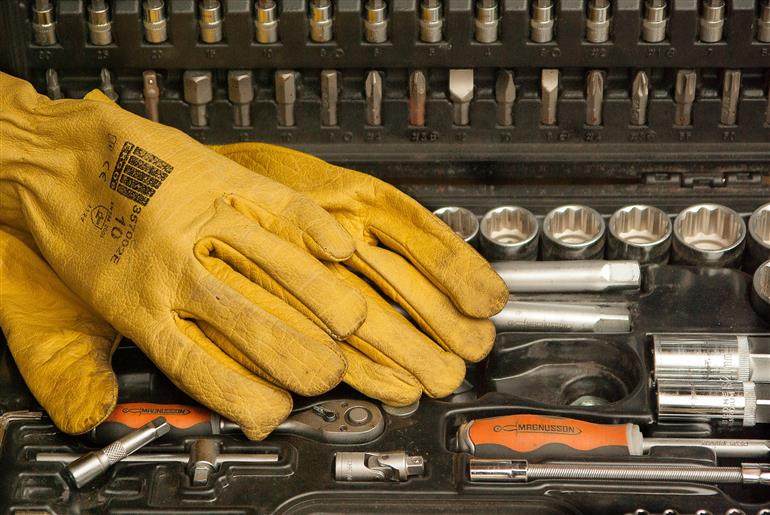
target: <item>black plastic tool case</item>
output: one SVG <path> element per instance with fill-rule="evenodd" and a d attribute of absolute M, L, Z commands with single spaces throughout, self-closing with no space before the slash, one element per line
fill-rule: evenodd
<path fill-rule="evenodd" d="M 588 44 L 585 39 L 586 1 L 558 0 L 554 42 L 543 44 L 529 42 L 529 1 L 501 0 L 500 39 L 486 45 L 474 41 L 472 0 L 444 0 L 444 41 L 433 45 L 418 41 L 418 6 L 414 0 L 389 0 L 389 41 L 383 44 L 364 43 L 361 0 L 334 1 L 334 41 L 322 44 L 309 42 L 308 7 L 304 0 L 283 0 L 280 4 L 279 43 L 263 46 L 255 41 L 253 0 L 224 0 L 224 39 L 215 45 L 199 42 L 196 0 L 166 0 L 169 40 L 155 46 L 144 41 L 140 0 L 111 0 L 113 44 L 101 48 L 88 43 L 83 0 L 55 0 L 58 44 L 43 48 L 32 43 L 31 1 L 11 0 L 0 3 L 0 69 L 30 80 L 44 93 L 46 69 L 57 70 L 65 97 L 79 97 L 99 84 L 99 70 L 111 70 L 122 107 L 144 115 L 141 72 L 152 68 L 161 78 L 160 120 L 206 143 L 258 140 L 291 146 L 386 179 L 431 208 L 460 205 L 480 214 L 500 204 L 521 205 L 540 215 L 564 203 L 586 203 L 607 216 L 621 206 L 638 202 L 654 204 L 673 215 L 690 204 L 709 201 L 727 205 L 745 215 L 770 199 L 770 128 L 766 124 L 770 46 L 755 40 L 758 1 L 728 1 L 724 40 L 715 44 L 698 43 L 699 3 L 694 0 L 671 0 L 666 41 L 654 45 L 640 41 L 642 3 L 638 0 L 614 0 L 611 39 L 605 44 Z M 461 421 L 521 411 L 579 417 L 598 422 L 636 422 L 650 435 L 713 436 L 709 425 L 657 426 L 650 372 L 650 332 L 770 332 L 770 326 L 755 315 L 748 301 L 749 275 L 737 270 L 712 270 L 664 265 L 646 268 L 642 292 L 600 297 L 632 306 L 633 333 L 618 335 L 502 333 L 488 360 L 468 368 L 469 390 L 441 401 L 424 398 L 417 413 L 407 418 L 387 417 L 386 433 L 369 445 L 335 446 L 284 435 L 253 444 L 235 436 L 221 437 L 224 451 L 253 450 L 278 451 L 278 465 L 225 465 L 205 487 L 192 486 L 182 464 L 121 464 L 80 491 L 69 488 L 58 474 L 61 465 L 32 460 L 38 451 L 86 451 L 89 442 L 59 433 L 46 419 L 20 419 L 26 411 L 40 410 L 15 369 L 6 347 L 0 347 L 0 408 L 6 423 L 0 458 L 0 506 L 10 512 L 282 512 L 667 513 L 770 513 L 770 488 L 636 482 L 539 481 L 517 485 L 470 484 L 466 473 L 468 455 L 456 452 L 454 434 Z M 399 450 L 426 457 L 426 475 L 403 483 L 343 483 L 333 480 L 333 452 L 343 450 Z M 128 341 L 118 349 L 113 364 L 121 376 L 121 400 L 179 401 L 180 397 Z M 214 101 L 207 106 L 210 123 L 206 128 L 192 128 L 180 78 L 185 69 L 214 71 Z M 234 128 L 225 75 L 229 69 L 252 69 L 257 84 L 250 128 Z M 446 81 L 451 68 L 474 68 L 475 89 L 468 126 L 453 126 Z M 698 70 L 698 86 L 691 127 L 674 127 L 674 75 L 680 67 Z M 299 72 L 295 127 L 278 127 L 273 74 L 279 68 Z M 512 128 L 495 124 L 494 74 L 501 68 L 514 71 L 517 91 Z M 559 68 L 561 73 L 557 126 L 540 126 L 539 74 L 542 68 Z M 592 68 L 607 71 L 603 126 L 585 126 L 585 75 Z M 429 84 L 425 127 L 409 127 L 407 116 L 407 80 L 411 69 L 425 70 Z M 341 72 L 338 126 L 321 127 L 319 77 L 322 68 Z M 743 78 L 736 126 L 719 125 L 722 70 L 741 69 Z M 630 83 L 637 69 L 646 69 L 652 81 L 647 126 L 629 126 Z M 382 72 L 385 84 L 381 127 L 366 126 L 363 76 L 371 69 Z M 668 449 L 640 459 L 714 463 L 713 454 L 690 449 Z M 575 396 L 598 392 L 613 399 L 606 407 L 576 408 L 569 405 Z M 731 435 L 770 438 L 769 430 L 761 425 Z M 185 441 L 149 447 L 184 452 Z M 340 386 L 329 397 L 356 395 Z"/>

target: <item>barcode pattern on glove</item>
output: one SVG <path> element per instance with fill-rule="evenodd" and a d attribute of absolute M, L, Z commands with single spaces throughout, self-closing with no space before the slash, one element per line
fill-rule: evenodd
<path fill-rule="evenodd" d="M 144 206 L 148 204 L 150 199 L 168 176 L 173 171 L 173 167 L 148 151 L 129 142 L 125 142 L 122 148 L 110 180 L 110 188 L 124 196 Z"/>

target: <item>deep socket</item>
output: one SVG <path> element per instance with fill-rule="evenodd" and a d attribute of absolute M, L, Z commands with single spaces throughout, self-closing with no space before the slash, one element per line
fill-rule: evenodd
<path fill-rule="evenodd" d="M 271 44 L 278 42 L 278 31 L 279 17 L 277 4 L 272 0 L 258 0 L 256 6 L 256 14 L 255 25 L 257 42 L 261 44 Z"/>
<path fill-rule="evenodd" d="M 510 331 L 525 332 L 574 332 L 597 333 L 626 333 L 631 330 L 630 313 L 628 308 L 622 305 L 572 304 L 557 302 L 535 302 L 510 300 L 501 312 L 493 316 L 492 320 L 498 333 Z"/>
<path fill-rule="evenodd" d="M 474 21 L 474 35 L 476 40 L 481 43 L 492 43 L 498 40 L 499 18 L 499 8 L 497 0 L 476 0 L 476 9 Z"/>
<path fill-rule="evenodd" d="M 677 263 L 690 265 L 712 267 L 734 267 L 738 265 L 744 251 L 747 230 L 744 222 L 740 215 L 728 207 L 716 204 L 697 204 L 689 207 L 679 213 L 674 222 L 673 256 Z"/>
<path fill-rule="evenodd" d="M 32 26 L 35 45 L 47 46 L 56 44 L 57 40 L 56 35 L 56 30 L 55 11 L 52 2 L 48 0 L 36 0 L 32 8 Z"/>
<path fill-rule="evenodd" d="M 760 423 L 770 423 L 770 384 L 734 381 L 713 381 L 667 380 L 657 382 L 658 416 L 659 421 L 678 421 L 687 422 L 708 421 L 715 422 L 728 427 L 737 426 L 750 427 Z"/>
<path fill-rule="evenodd" d="M 387 28 L 388 30 L 388 8 L 387 3 L 383 0 L 367 0 L 364 9 L 364 28 L 365 40 L 369 43 L 383 43 L 387 41 L 388 37 Z"/>
<path fill-rule="evenodd" d="M 461 207 L 450 206 L 437 209 L 432 213 L 435 215 L 450 227 L 454 233 L 460 237 L 466 242 L 472 245 L 476 245 L 478 237 L 480 224 L 476 215 L 467 209 Z"/>
<path fill-rule="evenodd" d="M 89 37 L 90 43 L 97 46 L 104 46 L 112 44 L 112 29 L 109 6 L 105 0 L 92 0 L 87 9 Z"/>
<path fill-rule="evenodd" d="M 761 206 L 754 211 L 748 221 L 748 229 L 749 237 L 747 241 L 746 258 L 744 261 L 744 269 L 748 272 L 752 272 L 762 263 L 770 259 L 770 202 Z"/>
<path fill-rule="evenodd" d="M 644 7 L 642 25 L 642 40 L 649 43 L 658 43 L 665 40 L 668 21 L 668 6 L 666 0 L 646 0 Z"/>
<path fill-rule="evenodd" d="M 533 0 L 531 8 L 530 31 L 530 39 L 536 43 L 546 43 L 552 41 L 554 36 L 555 16 L 555 8 L 553 0 Z"/>
<path fill-rule="evenodd" d="M 607 259 L 626 259 L 635 260 L 642 264 L 657 263 L 664 263 L 668 261 L 671 243 L 672 223 L 666 213 L 656 207 L 638 204 L 624 207 L 616 211 L 610 218 L 608 224 L 609 231 L 607 245 Z"/>
<path fill-rule="evenodd" d="M 443 9 L 441 0 L 422 0 L 420 3 L 419 31 L 420 37 L 420 41 L 427 43 L 437 43 L 442 40 L 443 24 Z"/>
<path fill-rule="evenodd" d="M 611 16 L 611 6 L 609 0 L 590 0 L 588 4 L 586 20 L 586 38 L 589 43 L 603 43 L 608 41 L 610 32 Z"/>
<path fill-rule="evenodd" d="M 699 38 L 701 42 L 710 43 L 715 43 L 722 40 L 725 21 L 725 4 L 724 0 L 703 0 L 699 22 L 700 30 Z"/>
<path fill-rule="evenodd" d="M 507 285 L 509 293 L 605 292 L 631 290 L 638 290 L 641 285 L 641 272 L 639 264 L 635 261 L 617 261 L 590 260 L 586 261 L 502 261 L 493 263 L 493 267 Z"/>
<path fill-rule="evenodd" d="M 752 304 L 756 312 L 770 324 L 770 261 L 767 261 L 759 266 L 754 273 L 752 284 L 752 291 L 751 298 Z"/>
<path fill-rule="evenodd" d="M 554 209 L 547 214 L 543 221 L 542 260 L 563 260 L 596 259 L 603 256 L 604 250 L 606 227 L 601 215 L 595 209 L 582 205 L 565 205 Z"/>
<path fill-rule="evenodd" d="M 539 238 L 539 225 L 535 216 L 529 211 L 523 208 L 515 206 L 501 206 L 487 212 L 482 218 L 480 225 L 481 238 L 480 245 L 483 254 L 490 260 L 533 260 L 537 258 Z"/>

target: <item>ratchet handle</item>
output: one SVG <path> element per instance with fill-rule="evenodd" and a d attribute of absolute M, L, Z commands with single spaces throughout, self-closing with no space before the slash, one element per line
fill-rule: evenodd
<path fill-rule="evenodd" d="M 592 423 L 566 418 L 527 414 L 518 414 L 499 417 L 473 420 L 462 425 L 458 431 L 458 441 L 460 449 L 479 457 L 545 459 L 580 457 L 615 457 L 641 453 L 641 433 L 637 425 L 629 424 L 609 425 Z"/>
<path fill-rule="evenodd" d="M 204 408 L 178 404 L 130 403 L 117 404 L 115 409 L 104 422 L 92 430 L 89 434 L 94 443 L 104 444 L 114 441 L 139 428 L 160 416 L 164 417 L 171 428 L 168 434 L 173 438 L 196 436 L 207 436 L 221 433 L 220 417 Z"/>

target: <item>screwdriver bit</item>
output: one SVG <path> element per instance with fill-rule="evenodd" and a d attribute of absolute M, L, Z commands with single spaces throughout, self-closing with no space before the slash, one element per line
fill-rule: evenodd
<path fill-rule="evenodd" d="M 760 12 L 758 20 L 757 37 L 758 41 L 766 43 L 770 42 L 770 0 L 762 0 L 760 4 Z"/>
<path fill-rule="evenodd" d="M 463 126 L 469 124 L 469 113 L 470 103 L 473 97 L 474 91 L 474 73 L 472 69 L 451 69 L 449 73 L 449 93 L 450 99 L 453 104 L 453 124 Z"/>
<path fill-rule="evenodd" d="M 365 5 L 364 26 L 365 38 L 368 43 L 383 43 L 387 41 L 387 29 L 388 25 L 387 10 L 387 3 L 383 0 L 368 0 Z"/>
<path fill-rule="evenodd" d="M 247 127 L 251 125 L 250 105 L 254 98 L 253 77 L 251 71 L 243 71 L 233 70 L 228 72 L 228 99 L 233 105 L 233 124 L 237 127 Z"/>
<path fill-rule="evenodd" d="M 165 4 L 163 0 L 145 0 L 143 7 L 143 24 L 145 32 L 145 39 L 150 43 L 161 43 L 167 41 L 167 22 L 165 12 Z"/>
<path fill-rule="evenodd" d="M 194 126 L 200 127 L 208 125 L 206 105 L 211 102 L 213 98 L 212 75 L 210 72 L 197 71 L 187 71 L 183 73 L 184 99 L 190 105 L 191 123 Z"/>
<path fill-rule="evenodd" d="M 738 105 L 741 89 L 741 72 L 738 70 L 725 70 L 723 80 L 720 121 L 721 125 L 735 125 L 737 121 L 737 115 Z"/>
<path fill-rule="evenodd" d="M 312 41 L 319 43 L 328 42 L 332 40 L 333 36 L 333 8 L 331 0 L 311 0 L 310 5 L 310 36 Z"/>
<path fill-rule="evenodd" d="M 642 126 L 647 124 L 647 109 L 649 98 L 649 79 L 645 71 L 638 71 L 633 81 L 631 91 L 631 108 L 630 121 L 631 125 Z"/>
<path fill-rule="evenodd" d="M 201 40 L 205 43 L 217 43 L 221 41 L 223 36 L 223 30 L 222 7 L 219 0 L 202 0 L 200 7 L 200 12 L 199 23 L 201 34 Z"/>
<path fill-rule="evenodd" d="M 160 91 L 156 72 L 151 70 L 143 71 L 143 97 L 145 108 L 147 118 L 155 122 L 159 122 L 159 105 Z"/>
<path fill-rule="evenodd" d="M 277 106 L 278 125 L 289 127 L 295 125 L 294 114 L 294 106 L 296 98 L 296 79 L 294 71 L 284 70 L 275 71 L 275 91 Z"/>
<path fill-rule="evenodd" d="M 543 69 L 541 75 L 541 123 L 544 125 L 556 125 L 557 121 L 557 107 L 559 83 L 559 71 L 556 69 Z"/>
<path fill-rule="evenodd" d="M 602 43 L 608 41 L 611 18 L 611 9 L 609 0 L 590 0 L 588 4 L 588 8 L 586 20 L 586 39 L 592 43 Z"/>
<path fill-rule="evenodd" d="M 366 125 L 377 126 L 381 125 L 381 110 L 383 95 L 382 79 L 380 73 L 376 71 L 371 71 L 366 75 L 365 86 L 366 110 Z"/>
<path fill-rule="evenodd" d="M 54 69 L 48 69 L 45 76 L 46 82 L 46 89 L 47 95 L 50 99 L 54 100 L 58 100 L 63 98 L 62 92 L 60 86 L 58 74 Z"/>
<path fill-rule="evenodd" d="M 427 92 L 427 81 L 425 75 L 422 71 L 417 70 L 410 73 L 409 84 L 409 125 L 421 127 L 425 125 L 425 115 Z"/>
<path fill-rule="evenodd" d="M 544 43 L 552 41 L 554 32 L 555 19 L 554 14 L 554 4 L 552 0 L 533 0 L 530 24 L 531 31 L 530 38 L 533 42 L 540 43 Z"/>
<path fill-rule="evenodd" d="M 674 125 L 681 126 L 688 126 L 692 124 L 692 107 L 694 102 L 696 89 L 697 76 L 695 70 L 679 70 L 676 75 L 675 90 L 675 104 L 676 108 Z"/>
<path fill-rule="evenodd" d="M 420 41 L 428 43 L 437 43 L 442 40 L 443 22 L 442 4 L 440 0 L 422 0 L 420 6 L 420 17 L 419 21 L 420 31 Z"/>
<path fill-rule="evenodd" d="M 498 73 L 495 88 L 495 93 L 497 105 L 497 124 L 500 126 L 513 126 L 513 107 L 516 96 L 516 89 L 512 72 L 508 70 L 502 70 Z"/>
<path fill-rule="evenodd" d="M 119 96 L 115 89 L 112 79 L 112 76 L 109 70 L 103 67 L 100 72 L 100 84 L 99 88 L 108 98 L 114 102 L 117 102 Z"/>
<path fill-rule="evenodd" d="M 276 4 L 273 0 L 258 0 L 256 7 L 256 17 L 255 24 L 257 41 L 262 44 L 269 44 L 278 42 L 278 8 Z"/>
<path fill-rule="evenodd" d="M 475 30 L 475 38 L 478 42 L 485 43 L 492 43 L 498 40 L 499 13 L 499 9 L 497 0 L 477 0 L 476 5 L 476 10 L 474 22 Z"/>
<path fill-rule="evenodd" d="M 602 117 L 605 80 L 605 76 L 604 72 L 597 70 L 593 70 L 588 73 L 586 83 L 586 125 L 593 126 L 598 126 L 602 124 Z"/>
<path fill-rule="evenodd" d="M 54 45 L 57 41 L 55 29 L 56 29 L 56 23 L 54 15 L 54 8 L 52 3 L 48 0 L 36 0 L 32 10 L 32 25 L 35 44 L 43 46 Z"/>
<path fill-rule="evenodd" d="M 642 24 L 642 39 L 647 42 L 652 43 L 662 42 L 665 39 L 668 20 L 667 13 L 667 2 L 664 0 L 646 0 L 644 8 L 644 12 Z"/>
<path fill-rule="evenodd" d="M 725 19 L 725 4 L 724 0 L 704 0 L 699 22 L 700 28 L 700 41 L 708 43 L 714 43 L 720 41 L 722 38 Z"/>
<path fill-rule="evenodd" d="M 337 108 L 339 85 L 339 73 L 334 70 L 321 70 L 321 122 L 322 126 L 333 126 L 337 125 Z"/>
<path fill-rule="evenodd" d="M 103 0 L 92 0 L 88 8 L 88 21 L 89 37 L 91 44 L 99 46 L 111 45 L 112 41 L 112 31 L 109 5 Z"/>

